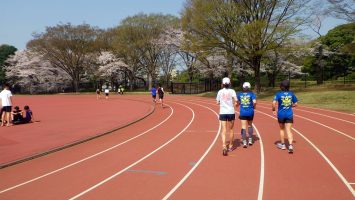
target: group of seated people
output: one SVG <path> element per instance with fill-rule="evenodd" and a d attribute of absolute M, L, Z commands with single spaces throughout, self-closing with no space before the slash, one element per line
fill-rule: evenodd
<path fill-rule="evenodd" d="M 11 112 L 11 116 L 12 124 L 14 125 L 30 123 L 34 121 L 33 114 L 28 105 L 27 105 L 25 106 L 24 107 L 24 111 L 20 110 L 19 106 L 15 106 L 13 111 Z M 1 108 L 0 114 L 1 117 L 2 115 L 3 110 Z M 5 124 L 5 123 L 6 122 L 2 123 Z"/>

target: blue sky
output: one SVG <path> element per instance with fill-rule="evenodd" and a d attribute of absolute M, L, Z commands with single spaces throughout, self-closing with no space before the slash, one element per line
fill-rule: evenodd
<path fill-rule="evenodd" d="M 60 22 L 65 23 L 69 22 L 73 24 L 81 24 L 84 22 L 100 28 L 107 28 L 116 26 L 125 17 L 134 15 L 141 12 L 146 13 L 157 13 L 170 14 L 179 16 L 184 4 L 185 0 L 1 0 L 0 5 L 1 18 L 0 19 L 0 44 L 7 44 L 12 45 L 19 49 L 25 49 L 27 42 L 32 39 L 32 33 L 37 32 L 43 32 L 46 26 L 54 26 Z M 321 33 L 325 33 L 330 29 L 344 22 L 334 19 L 326 19 Z M 308 34 L 312 34 L 312 31 L 304 31 Z"/>

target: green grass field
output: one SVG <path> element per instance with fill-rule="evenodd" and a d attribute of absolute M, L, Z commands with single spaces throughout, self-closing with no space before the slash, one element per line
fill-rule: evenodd
<path fill-rule="evenodd" d="M 333 85 L 331 86 L 319 86 L 307 88 L 298 88 L 293 90 L 297 97 L 300 105 L 303 105 L 339 111 L 350 113 L 355 113 L 355 86 L 353 85 L 348 86 L 340 85 Z M 273 89 L 269 89 L 264 91 L 256 97 L 260 100 L 269 101 L 271 102 L 275 93 L 277 90 L 277 88 Z M 198 95 L 199 96 L 212 97 L 216 97 L 216 92 L 210 92 Z"/>

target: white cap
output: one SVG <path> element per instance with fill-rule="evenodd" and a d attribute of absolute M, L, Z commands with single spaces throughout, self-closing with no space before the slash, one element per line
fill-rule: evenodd
<path fill-rule="evenodd" d="M 248 88 L 249 90 L 251 88 L 251 84 L 248 82 L 244 82 L 243 84 L 243 88 L 246 89 Z"/>
<path fill-rule="evenodd" d="M 223 78 L 222 83 L 223 84 L 230 84 L 230 79 L 228 77 L 224 77 L 226 78 Z"/>

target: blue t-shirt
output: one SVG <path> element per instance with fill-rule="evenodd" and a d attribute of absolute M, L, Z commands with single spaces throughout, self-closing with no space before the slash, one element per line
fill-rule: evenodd
<path fill-rule="evenodd" d="M 30 110 L 26 110 L 26 115 L 24 120 L 26 121 L 24 122 L 30 122 L 32 118 L 32 111 Z"/>
<path fill-rule="evenodd" d="M 254 114 L 254 109 L 253 100 L 256 100 L 256 97 L 254 93 L 250 91 L 248 92 L 242 92 L 238 93 L 237 98 L 240 103 L 240 116 L 247 116 L 247 117 L 255 115 Z"/>
<path fill-rule="evenodd" d="M 290 91 L 279 91 L 281 92 L 277 92 L 273 100 L 278 102 L 278 118 L 281 119 L 289 119 L 293 118 L 292 104 L 296 103 L 298 101 L 295 95 Z"/>
<path fill-rule="evenodd" d="M 151 88 L 151 92 L 152 96 L 156 96 L 156 88 L 152 87 L 154 88 Z"/>

